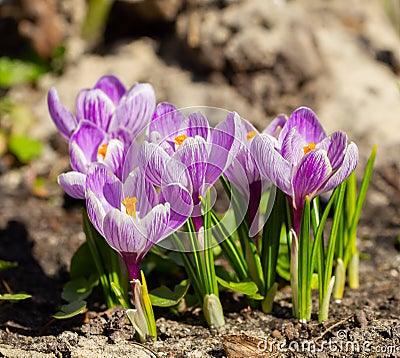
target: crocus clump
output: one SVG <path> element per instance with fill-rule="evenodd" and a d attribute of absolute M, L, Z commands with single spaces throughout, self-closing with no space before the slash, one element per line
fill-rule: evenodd
<path fill-rule="evenodd" d="M 60 101 L 56 89 L 52 88 L 48 95 L 48 103 L 50 115 L 60 132 L 69 142 L 70 160 L 73 171 L 59 176 L 59 183 L 68 194 L 76 198 L 84 198 L 85 192 L 85 175 L 91 163 L 96 162 L 102 162 L 121 179 L 125 154 L 135 139 L 147 126 L 155 109 L 155 95 L 151 84 L 137 84 L 127 91 L 119 79 L 112 75 L 108 75 L 100 78 L 93 88 L 81 90 L 76 98 L 75 115 L 66 109 Z"/>
<path fill-rule="evenodd" d="M 299 230 L 302 212 L 306 195 L 311 199 L 322 193 L 332 190 L 345 180 L 357 166 L 358 158 L 358 148 L 354 142 L 348 143 L 347 134 L 339 131 L 327 136 L 315 114 L 310 108 L 302 107 L 294 111 L 282 129 L 277 139 L 270 135 L 262 134 L 254 138 L 251 149 L 253 155 L 257 162 L 261 174 L 269 179 L 289 197 L 293 216 L 293 228 L 297 234 Z"/>

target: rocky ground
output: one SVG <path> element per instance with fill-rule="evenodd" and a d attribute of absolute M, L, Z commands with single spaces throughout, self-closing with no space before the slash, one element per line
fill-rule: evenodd
<path fill-rule="evenodd" d="M 209 0 L 116 2 L 111 12 L 103 43 L 91 48 L 76 36 L 85 6 L 78 0 L 65 1 L 59 15 L 60 24 L 70 23 L 64 33 L 68 50 L 66 70 L 60 76 L 44 75 L 35 86 L 23 85 L 11 88 L 6 95 L 31 109 L 35 119 L 29 130 L 31 135 L 46 143 L 42 155 L 25 166 L 17 166 L 6 156 L 1 157 L 0 192 L 0 259 L 19 262 L 18 268 L 2 273 L 2 279 L 14 292 L 25 291 L 33 295 L 32 299 L 15 304 L 3 303 L 0 310 L 0 356 L 11 357 L 205 357 L 307 356 L 334 357 L 348 356 L 369 357 L 400 356 L 400 253 L 397 239 L 400 234 L 400 156 L 399 152 L 400 112 L 400 38 L 379 1 L 313 1 L 309 0 L 287 1 L 215 1 Z M 159 340 L 141 345 L 135 342 L 133 329 L 126 322 L 122 310 L 106 311 L 93 300 L 87 313 L 69 321 L 52 321 L 52 316 L 61 302 L 60 292 L 68 277 L 68 267 L 72 254 L 83 241 L 79 203 L 71 202 L 56 184 L 57 174 L 68 169 L 67 146 L 56 132 L 47 110 L 46 95 L 51 85 L 56 87 L 64 104 L 73 110 L 76 93 L 82 88 L 89 87 L 104 73 L 115 73 L 128 87 L 137 81 L 153 83 L 158 101 L 171 101 L 179 107 L 210 106 L 233 110 L 262 129 L 279 112 L 289 113 L 298 106 L 307 105 L 314 109 L 327 131 L 344 130 L 359 145 L 361 157 L 359 166 L 362 171 L 373 144 L 378 144 L 376 167 L 359 230 L 359 248 L 362 254 L 359 291 L 347 290 L 341 303 L 332 303 L 329 321 L 319 325 L 315 319 L 304 325 L 291 318 L 290 291 L 284 286 L 278 295 L 272 316 L 249 308 L 244 298 L 225 294 L 227 325 L 221 329 L 208 329 L 199 312 L 189 312 L 178 317 L 165 310 L 156 310 Z M 290 351 L 278 349 L 279 342 L 305 342 L 314 346 L 315 350 L 292 346 Z M 38 176 L 47 179 L 40 191 L 31 185 Z M 267 343 L 274 347 L 272 353 L 256 350 Z"/>

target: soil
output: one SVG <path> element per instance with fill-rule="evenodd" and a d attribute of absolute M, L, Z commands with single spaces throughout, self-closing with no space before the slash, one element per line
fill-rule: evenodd
<path fill-rule="evenodd" d="M 16 303 L 1 302 L 0 310 L 0 356 L 13 357 L 300 357 L 400 357 L 400 167 L 399 136 L 400 95 L 396 85 L 400 80 L 400 38 L 379 1 L 267 1 L 204 1 L 200 0 L 163 2 L 149 1 L 156 10 L 118 0 L 111 11 L 104 41 L 95 47 L 82 44 L 75 31 L 82 17 L 71 0 L 60 10 L 59 17 L 72 22 L 65 32 L 67 46 L 71 49 L 63 75 L 46 75 L 34 86 L 24 85 L 11 88 L 6 94 L 15 101 L 27 105 L 36 118 L 29 132 L 44 143 L 43 155 L 26 165 L 18 164 L 11 155 L 4 152 L 0 159 L 0 259 L 19 263 L 17 267 L 1 273 L 1 292 L 28 292 L 33 298 Z M 159 101 L 168 100 L 181 107 L 203 105 L 235 110 L 262 129 L 279 112 L 289 113 L 298 106 L 307 105 L 315 110 L 328 132 L 344 129 L 360 148 L 359 172 L 363 171 L 372 143 L 378 143 L 378 153 L 375 169 L 358 231 L 358 246 L 361 253 L 359 290 L 346 289 L 342 302 L 332 302 L 328 320 L 320 325 L 314 315 L 309 323 L 301 323 L 291 317 L 291 290 L 283 284 L 277 295 L 272 314 L 267 315 L 250 307 L 244 297 L 227 292 L 221 293 L 227 324 L 221 329 L 208 328 L 198 309 L 174 315 L 170 310 L 155 310 L 159 340 L 138 344 L 122 309 L 106 310 L 96 292 L 91 298 L 86 312 L 72 319 L 55 321 L 52 317 L 61 303 L 61 290 L 68 277 L 70 257 L 85 239 L 81 227 L 81 202 L 66 197 L 56 182 L 57 175 L 68 169 L 67 145 L 56 132 L 46 109 L 46 92 L 55 85 L 65 106 L 72 109 L 75 96 L 79 89 L 92 86 L 98 77 L 112 71 L 128 86 L 138 80 L 153 83 Z M 46 181 L 39 189 L 33 185 L 38 176 Z M 131 24 L 126 20 L 133 16 L 136 21 Z"/>

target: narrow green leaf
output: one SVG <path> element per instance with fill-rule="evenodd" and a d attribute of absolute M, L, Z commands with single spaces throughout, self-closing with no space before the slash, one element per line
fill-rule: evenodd
<path fill-rule="evenodd" d="M 15 301 L 24 300 L 33 296 L 30 296 L 32 295 L 20 293 L 14 294 L 10 294 L 6 293 L 8 294 L 0 294 L 0 300 Z"/>
<path fill-rule="evenodd" d="M 18 263 L 16 262 L 12 262 L 8 261 L 0 260 L 0 271 L 3 271 L 8 269 L 17 267 L 18 265 Z"/>

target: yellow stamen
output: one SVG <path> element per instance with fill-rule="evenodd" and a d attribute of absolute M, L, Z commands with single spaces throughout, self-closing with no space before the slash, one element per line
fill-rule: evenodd
<path fill-rule="evenodd" d="M 99 155 L 104 159 L 106 155 L 108 146 L 107 144 L 101 144 L 98 149 L 98 155 Z"/>
<path fill-rule="evenodd" d="M 254 131 L 249 131 L 247 134 L 246 139 L 249 140 L 256 136 L 258 134 Z"/>
<path fill-rule="evenodd" d="M 124 204 L 126 209 L 126 214 L 133 217 L 135 220 L 136 218 L 136 209 L 137 197 L 133 196 L 135 197 L 126 197 L 122 202 L 123 206 Z"/>
<path fill-rule="evenodd" d="M 314 142 L 310 142 L 308 145 L 303 147 L 304 154 L 306 154 L 310 152 L 315 149 L 316 145 Z"/>
<path fill-rule="evenodd" d="M 181 134 L 183 135 L 180 135 L 176 137 L 175 138 L 174 143 L 177 145 L 181 145 L 184 141 L 184 140 L 188 138 L 189 137 L 185 134 Z"/>

